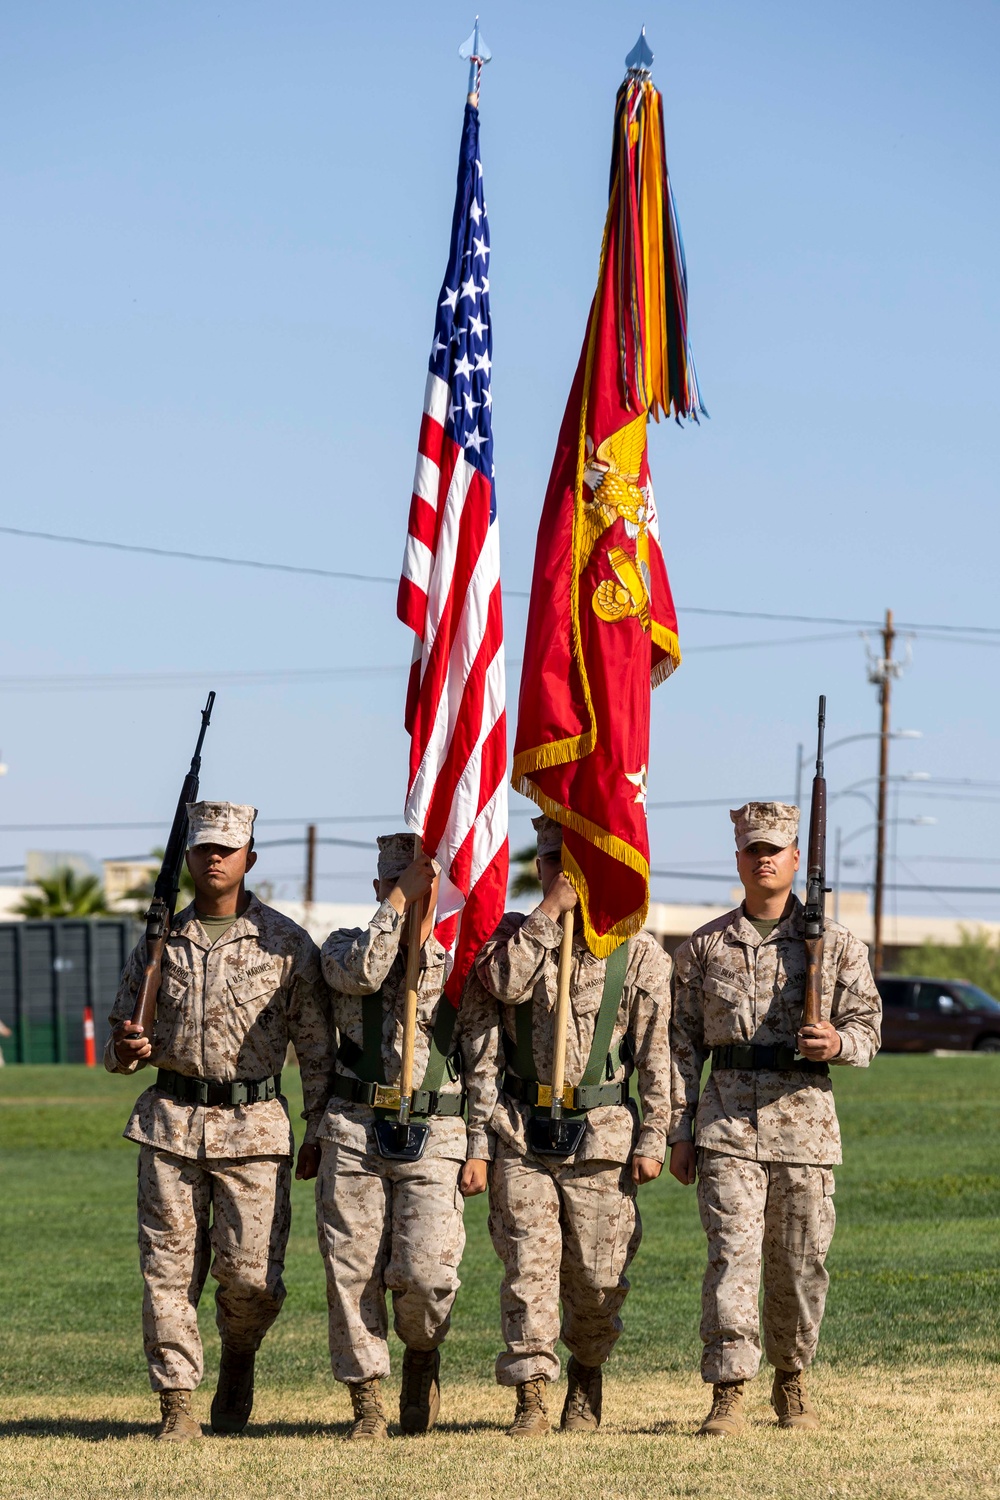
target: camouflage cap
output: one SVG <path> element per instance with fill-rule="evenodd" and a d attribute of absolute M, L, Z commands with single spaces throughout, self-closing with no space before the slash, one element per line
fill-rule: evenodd
<path fill-rule="evenodd" d="M 188 819 L 187 849 L 204 844 L 216 844 L 233 849 L 242 848 L 251 841 L 257 811 L 255 807 L 224 802 L 201 801 L 186 804 Z"/>
<path fill-rule="evenodd" d="M 561 824 L 547 815 L 542 814 L 532 819 L 532 825 L 536 831 L 537 851 L 539 857 L 546 855 L 561 854 L 563 839 L 563 829 Z"/>
<path fill-rule="evenodd" d="M 797 838 L 800 813 L 797 806 L 773 802 L 749 802 L 740 808 L 729 813 L 735 828 L 736 848 L 741 851 L 754 842 L 764 842 L 779 848 L 789 847 Z"/>
<path fill-rule="evenodd" d="M 378 877 L 380 881 L 397 879 L 413 861 L 415 836 L 413 832 L 407 831 L 377 837 L 378 851 Z"/>

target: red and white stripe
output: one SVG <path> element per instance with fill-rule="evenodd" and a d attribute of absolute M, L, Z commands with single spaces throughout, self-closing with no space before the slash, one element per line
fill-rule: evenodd
<path fill-rule="evenodd" d="M 406 726 L 412 738 L 405 814 L 408 825 L 422 837 L 424 849 L 442 865 L 437 934 L 452 958 L 447 993 L 456 1005 L 473 958 L 503 915 L 508 875 L 505 680 L 497 520 L 490 521 L 492 484 L 445 431 L 450 395 L 448 385 L 432 372 L 428 375 L 397 613 L 417 636 L 407 695 Z"/>

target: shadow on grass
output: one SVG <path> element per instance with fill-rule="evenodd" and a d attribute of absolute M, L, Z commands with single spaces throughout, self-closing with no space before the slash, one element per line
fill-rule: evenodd
<path fill-rule="evenodd" d="M 89 1443 L 145 1437 L 152 1439 L 157 1427 L 154 1422 L 135 1422 L 78 1418 L 32 1418 L 0 1421 L 0 1438 L 75 1438 Z M 333 1424 L 305 1421 L 274 1421 L 249 1425 L 243 1433 L 230 1435 L 213 1433 L 207 1423 L 203 1424 L 203 1439 L 213 1441 L 245 1441 L 257 1438 L 312 1438 L 316 1437 L 343 1438 L 349 1430 L 349 1423 Z"/>
<path fill-rule="evenodd" d="M 689 1423 L 667 1419 L 641 1424 L 628 1421 L 614 1427 L 602 1427 L 603 1432 L 614 1431 L 616 1435 L 624 1437 L 641 1436 L 695 1436 L 697 1429 Z"/>
<path fill-rule="evenodd" d="M 155 1428 L 151 1423 L 68 1418 L 25 1418 L 17 1420 L 0 1421 L 0 1437 L 70 1437 L 89 1442 L 100 1442 L 113 1439 L 121 1440 L 138 1436 L 152 1437 Z"/>

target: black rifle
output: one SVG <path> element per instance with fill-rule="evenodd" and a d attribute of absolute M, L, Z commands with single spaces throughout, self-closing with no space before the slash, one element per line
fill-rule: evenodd
<path fill-rule="evenodd" d="M 135 1030 L 130 1034 L 152 1037 L 165 947 L 176 908 L 188 830 L 187 804 L 198 799 L 201 752 L 216 695 L 210 691 L 202 716 L 202 722 L 190 768 L 184 780 L 150 906 L 146 914 L 146 961 L 130 1024 Z"/>
<path fill-rule="evenodd" d="M 819 697 L 818 718 L 818 744 L 815 776 L 813 780 L 807 862 L 807 882 L 804 921 L 806 968 L 803 1025 L 815 1025 L 821 1020 L 823 955 L 825 926 L 826 862 L 826 784 L 824 770 L 824 742 L 826 699 L 824 695 Z"/>

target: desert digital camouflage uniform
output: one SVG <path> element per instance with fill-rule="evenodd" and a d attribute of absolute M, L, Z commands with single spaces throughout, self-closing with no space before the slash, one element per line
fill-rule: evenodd
<path fill-rule="evenodd" d="M 464 1202 L 457 1186 L 462 1163 L 469 1158 L 489 1159 L 492 1150 L 486 1128 L 496 1101 L 498 1031 L 494 1006 L 472 979 L 463 996 L 451 1046 L 462 1054 L 463 1079 L 445 1072 L 440 1093 L 468 1096 L 468 1126 L 461 1116 L 432 1116 L 422 1121 L 430 1131 L 423 1157 L 412 1162 L 386 1160 L 378 1154 L 374 1133 L 375 1111 L 368 1105 L 332 1096 L 317 1132 L 323 1149 L 317 1187 L 317 1227 L 327 1275 L 331 1363 L 335 1379 L 352 1384 L 390 1373 L 386 1292 L 392 1295 L 394 1330 L 409 1350 L 434 1351 L 445 1338 L 459 1284 L 458 1268 L 465 1245 Z M 381 991 L 383 1016 L 381 1058 L 386 1085 L 396 1085 L 400 1076 L 405 990 L 405 953 L 399 950 L 407 919 L 386 899 L 365 928 L 335 930 L 322 946 L 322 971 L 332 991 L 332 1013 L 338 1036 L 363 1047 L 362 998 Z M 445 976 L 445 951 L 432 935 L 421 950 L 413 1085 L 418 1089 L 427 1066 L 431 1036 L 439 1007 L 452 1003 L 442 995 Z M 336 1071 L 351 1079 L 359 1076 L 343 1057 L 337 1056 Z"/>
<path fill-rule="evenodd" d="M 501 1290 L 502 1333 L 507 1347 L 495 1363 L 498 1383 L 513 1386 L 535 1380 L 556 1381 L 561 1368 L 554 1348 L 559 1335 L 580 1364 L 592 1369 L 606 1362 L 623 1328 L 619 1314 L 630 1286 L 626 1273 L 641 1240 L 641 1226 L 629 1164 L 634 1153 L 663 1162 L 669 1116 L 669 959 L 650 934 L 642 932 L 631 939 L 625 983 L 609 1051 L 628 1036 L 634 1054 L 643 1117 L 641 1127 L 634 1104 L 601 1106 L 587 1112 L 585 1133 L 576 1154 L 563 1160 L 537 1157 L 529 1151 L 526 1133 L 531 1107 L 501 1093 L 491 1124 L 497 1143 L 490 1174 L 490 1233 L 505 1270 Z M 539 1080 L 551 1079 L 561 925 L 538 908 L 529 915 L 508 913 L 475 962 L 484 989 L 499 1002 L 503 1032 L 513 1045 L 516 1037 L 516 1006 L 532 1001 L 533 1058 Z M 580 937 L 574 938 L 566 1058 L 566 1084 L 578 1085 L 589 1059 L 605 979 L 606 961 L 593 956 Z M 626 1071 L 620 1066 L 612 1081 L 622 1081 Z"/>
<path fill-rule="evenodd" d="M 289 1227 L 290 1160 L 294 1141 L 284 1098 L 233 1107 L 179 1103 L 153 1086 L 138 1097 L 124 1135 L 140 1145 L 138 1199 L 140 1262 L 145 1284 L 142 1324 L 151 1384 L 155 1391 L 196 1389 L 202 1376 L 203 1358 L 196 1309 L 210 1267 L 217 1282 L 217 1321 L 225 1345 L 236 1350 L 257 1349 L 286 1296 L 281 1274 Z M 316 946 L 302 928 L 252 895 L 246 910 L 212 946 L 191 904 L 175 917 L 167 943 L 150 1057 L 139 1065 L 122 1066 L 109 1036 L 104 1058 L 108 1071 L 126 1074 L 146 1065 L 212 1081 L 259 1081 L 280 1073 L 291 1040 L 301 1066 L 307 1141 L 314 1140 L 325 1105 L 332 1054 L 328 998 L 322 981 Z M 130 1018 L 146 958 L 144 937 L 128 959 L 110 1018 L 112 1027 Z"/>
<path fill-rule="evenodd" d="M 675 952 L 671 1030 L 672 1097 L 669 1143 L 694 1140 L 698 1149 L 698 1202 L 709 1245 L 702 1301 L 703 1379 L 714 1384 L 754 1378 L 760 1362 L 758 1294 L 763 1253 L 765 1292 L 763 1314 L 765 1353 L 777 1370 L 807 1370 L 815 1354 L 829 1279 L 824 1266 L 835 1224 L 833 1166 L 843 1159 L 831 1078 L 811 1071 L 722 1068 L 712 1071 L 699 1100 L 700 1077 L 712 1047 L 735 1043 L 794 1047 L 802 1018 L 805 970 L 802 904 L 793 896 L 790 911 L 764 939 L 739 907 L 699 929 Z M 881 1006 L 864 945 L 843 926 L 827 922 L 824 947 L 822 1019 L 833 1022 L 843 1049 L 830 1065 L 867 1066 L 880 1045 Z"/>

